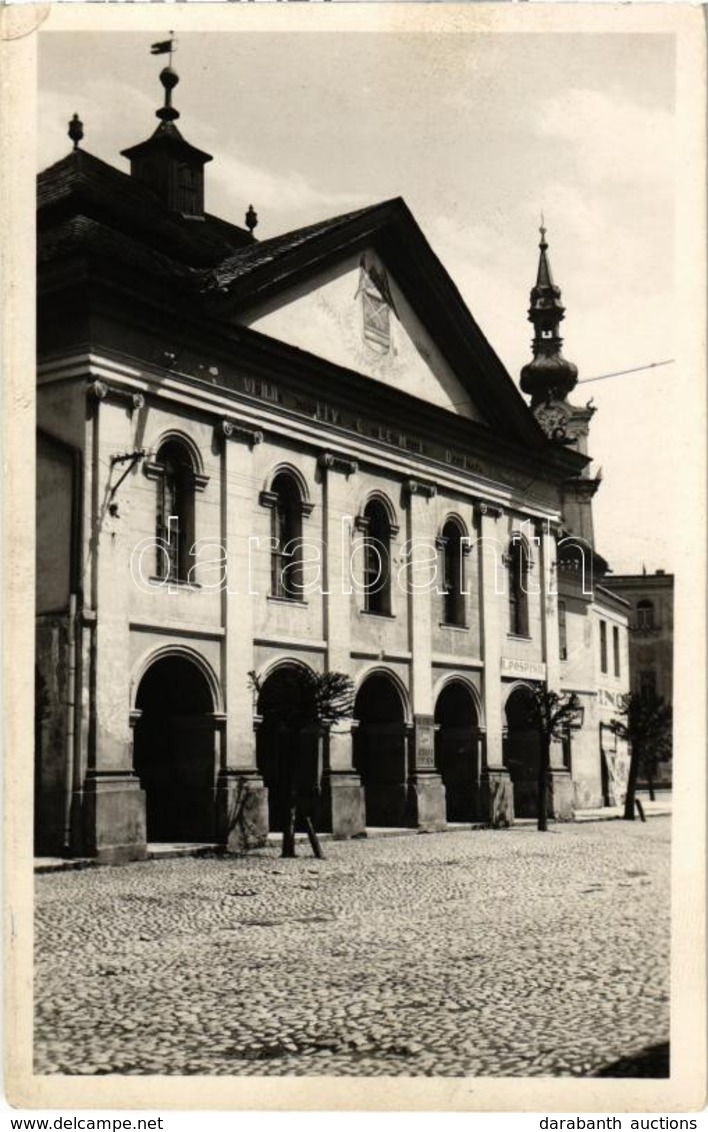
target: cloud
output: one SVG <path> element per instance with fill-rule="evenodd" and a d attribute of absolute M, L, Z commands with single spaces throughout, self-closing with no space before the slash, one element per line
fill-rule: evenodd
<path fill-rule="evenodd" d="M 208 209 L 213 213 L 240 221 L 237 216 L 252 203 L 260 216 L 259 236 L 265 238 L 298 225 L 317 221 L 364 206 L 369 202 L 354 194 L 319 189 L 300 172 L 292 171 L 274 170 L 231 157 L 221 157 L 208 170 Z"/>
<path fill-rule="evenodd" d="M 672 183 L 674 174 L 674 116 L 666 110 L 652 109 L 590 89 L 576 89 L 565 92 L 563 96 L 543 101 L 536 119 L 536 128 L 541 135 L 572 146 L 580 178 L 591 183 L 622 182 L 640 186 Z"/>
<path fill-rule="evenodd" d="M 102 77 L 81 84 L 80 90 L 60 85 L 40 91 L 37 148 L 39 169 L 44 168 L 65 156 L 71 147 L 67 135 L 68 123 L 75 110 L 83 121 L 85 137 L 81 147 L 110 163 L 127 170 L 127 164 L 119 156 L 121 150 L 146 138 L 158 124 L 155 118 L 156 101 L 147 97 L 145 93 L 109 77 Z M 136 136 L 136 121 L 142 124 Z M 126 106 L 130 107 L 130 114 L 123 112 Z"/>

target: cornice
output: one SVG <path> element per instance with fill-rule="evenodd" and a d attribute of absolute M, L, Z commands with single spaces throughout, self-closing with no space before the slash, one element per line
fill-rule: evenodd
<path fill-rule="evenodd" d="M 404 480 L 413 478 L 436 482 L 439 493 L 446 492 L 465 498 L 471 503 L 479 502 L 503 512 L 515 500 L 517 490 L 472 472 L 408 450 L 398 450 L 372 437 L 361 437 L 334 424 L 317 421 L 274 404 L 192 377 L 171 372 L 167 374 L 147 365 L 141 370 L 130 360 L 119 360 L 92 352 L 45 361 L 39 365 L 42 384 L 95 377 L 111 378 L 114 385 L 120 384 L 127 391 L 144 392 L 152 403 L 166 402 L 189 412 L 215 418 L 215 427 L 222 420 L 233 416 L 237 405 L 239 427 L 263 433 L 267 439 L 284 439 L 321 451 L 346 449 L 350 459 L 357 462 L 359 469 L 368 468 L 382 470 Z M 522 512 L 529 517 L 559 522 L 560 516 L 558 509 L 530 502 Z"/>
<path fill-rule="evenodd" d="M 491 429 L 362 374 L 244 326 L 230 325 L 206 316 L 191 319 L 186 314 L 175 333 L 174 319 L 159 325 L 143 321 L 141 332 L 145 340 L 145 359 L 138 364 L 161 374 L 165 368 L 183 380 L 216 384 L 228 389 L 235 374 L 247 372 L 260 380 L 279 382 L 297 394 L 310 391 L 313 398 L 332 399 L 345 411 L 366 413 L 374 393 L 383 418 L 397 421 L 397 426 L 437 438 L 438 443 L 472 453 L 478 459 L 505 463 L 512 473 L 557 485 L 580 472 L 590 461 L 577 453 L 549 444 L 531 416 L 530 421 L 539 443 L 531 445 L 504 435 L 497 426 Z M 483 384 L 478 392 L 483 411 L 488 397 Z M 120 309 L 113 311 L 114 326 L 122 318 Z"/>

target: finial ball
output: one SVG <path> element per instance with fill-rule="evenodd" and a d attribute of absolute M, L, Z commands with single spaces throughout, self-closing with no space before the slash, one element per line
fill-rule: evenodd
<path fill-rule="evenodd" d="M 160 73 L 160 81 L 166 90 L 173 90 L 179 82 L 179 77 L 176 71 L 171 67 L 169 66 L 164 68 Z"/>

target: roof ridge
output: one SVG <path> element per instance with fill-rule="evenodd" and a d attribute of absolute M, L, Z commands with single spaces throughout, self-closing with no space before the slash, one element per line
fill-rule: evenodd
<path fill-rule="evenodd" d="M 229 277 L 230 270 L 245 267 L 252 261 L 267 260 L 271 257 L 269 253 L 274 250 L 290 251 L 312 238 L 333 232 L 369 214 L 384 213 L 394 207 L 406 207 L 403 198 L 398 196 L 346 213 L 276 235 L 265 240 L 256 241 L 251 245 L 238 249 L 223 259 L 217 267 L 208 272 L 212 277 L 211 288 L 219 289 L 232 281 Z"/>
<path fill-rule="evenodd" d="M 37 180 L 41 180 L 56 172 L 59 167 L 73 165 L 80 166 L 87 163 L 97 165 L 121 178 L 131 179 L 129 173 L 107 162 L 85 149 L 77 149 L 71 151 L 63 157 L 39 172 Z"/>

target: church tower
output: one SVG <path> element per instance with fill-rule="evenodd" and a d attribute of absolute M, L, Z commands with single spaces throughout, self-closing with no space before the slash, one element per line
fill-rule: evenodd
<path fill-rule="evenodd" d="M 542 223 L 539 260 L 536 283 L 531 291 L 528 318 L 535 328 L 532 343 L 533 359 L 522 368 L 520 384 L 522 391 L 531 396 L 531 408 L 537 420 L 552 442 L 571 447 L 587 457 L 589 424 L 595 410 L 589 401 L 585 407 L 573 405 L 567 399 L 579 380 L 577 367 L 563 357 L 562 350 L 563 340 L 560 336 L 560 324 L 565 315 L 560 288 L 554 283 L 548 253 L 545 228 Z M 588 465 L 580 476 L 567 480 L 563 490 L 563 523 L 568 532 L 579 537 L 594 550 L 594 535 L 592 513 L 592 499 L 600 484 L 600 477 L 591 475 Z"/>

